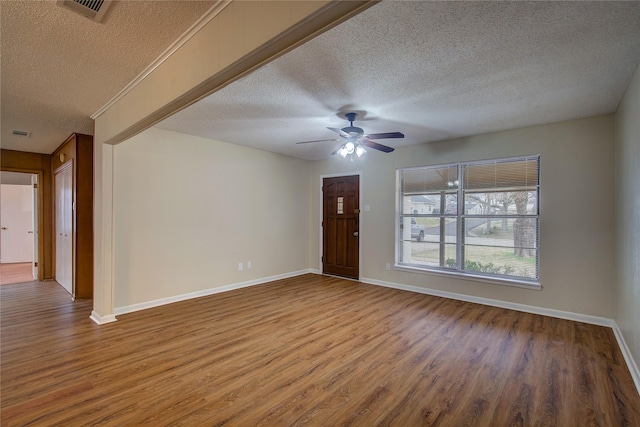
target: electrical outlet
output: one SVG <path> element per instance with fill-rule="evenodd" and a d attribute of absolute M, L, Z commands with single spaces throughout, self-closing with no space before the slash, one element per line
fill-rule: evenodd
<path fill-rule="evenodd" d="M 386 263 L 386 270 L 390 270 L 391 269 L 391 265 L 390 263 Z"/>
<path fill-rule="evenodd" d="M 246 264 L 246 266 L 248 270 L 252 268 L 252 264 L 251 261 L 248 261 Z"/>
<path fill-rule="evenodd" d="M 241 262 L 239 263 L 238 264 L 238 271 L 242 271 L 243 269 L 243 263 Z"/>

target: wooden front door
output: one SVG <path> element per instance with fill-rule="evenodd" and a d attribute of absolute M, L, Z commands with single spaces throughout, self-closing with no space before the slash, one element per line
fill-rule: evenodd
<path fill-rule="evenodd" d="M 350 176 L 327 178 L 323 178 L 323 253 L 322 257 L 323 273 L 355 279 L 359 279 L 359 176 Z"/>

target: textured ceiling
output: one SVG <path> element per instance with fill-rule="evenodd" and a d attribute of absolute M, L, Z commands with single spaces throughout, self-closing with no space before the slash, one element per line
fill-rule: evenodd
<path fill-rule="evenodd" d="M 319 143 L 298 145 L 294 142 L 336 137 L 326 126 L 342 127 L 348 124 L 337 114 L 353 110 L 366 112 L 365 121 L 355 123 L 368 133 L 398 131 L 405 133 L 407 138 L 377 141 L 395 147 L 615 112 L 640 58 L 640 2 L 432 2 L 384 1 L 164 121 L 157 127 L 309 159 L 327 158 L 339 143 Z"/>
<path fill-rule="evenodd" d="M 336 147 L 336 143 L 294 144 L 300 141 L 335 137 L 326 127 L 343 127 L 348 123 L 339 117 L 348 111 L 361 111 L 359 125 L 368 133 L 402 131 L 407 138 L 378 141 L 394 147 L 614 112 L 640 60 L 640 2 L 415 2 L 386 0 L 161 123 L 158 127 L 309 159 L 326 158 Z M 56 5 L 54 0 L 1 0 L 1 147 L 15 150 L 50 153 L 72 132 L 93 133 L 91 115 L 117 94 L 215 3 L 211 1 L 126 1 L 113 3 L 101 25 Z M 13 129 L 31 132 L 27 139 L 10 135 Z"/>
<path fill-rule="evenodd" d="M 73 132 L 93 134 L 93 122 L 89 117 L 111 99 L 151 63 L 216 2 L 212 1 L 129 1 L 113 2 L 101 24 L 56 5 L 55 0 L 1 0 L 0 5 L 1 11 L 1 148 L 33 152 L 50 153 Z M 27 139 L 11 135 L 13 130 L 22 130 L 31 133 Z"/>

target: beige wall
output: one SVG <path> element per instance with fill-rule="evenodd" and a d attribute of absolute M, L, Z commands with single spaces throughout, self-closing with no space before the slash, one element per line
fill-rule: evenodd
<path fill-rule="evenodd" d="M 616 203 L 617 222 L 616 245 L 616 262 L 618 290 L 616 311 L 614 317 L 623 335 L 635 363 L 640 366 L 640 69 L 637 70 L 616 115 L 615 129 Z"/>
<path fill-rule="evenodd" d="M 609 318 L 613 317 L 614 290 L 614 188 L 613 115 L 596 117 L 401 148 L 390 154 L 369 151 L 360 161 L 348 162 L 335 156 L 327 160 L 315 162 L 313 166 L 312 202 L 311 265 L 319 268 L 319 180 L 321 175 L 362 171 L 362 205 L 370 205 L 370 211 L 361 214 L 362 278 L 422 287 L 474 296 Z M 394 263 L 396 168 L 523 155 L 541 154 L 541 176 L 540 275 L 543 291 L 524 289 L 426 274 L 385 270 L 385 263 Z"/>
<path fill-rule="evenodd" d="M 613 115 L 603 116 L 403 148 L 389 155 L 371 151 L 358 162 L 350 163 L 336 157 L 323 161 L 309 162 L 252 149 L 152 128 L 114 148 L 114 255 L 115 308 L 311 268 L 319 268 L 320 175 L 361 172 L 362 204 L 370 205 L 370 212 L 362 212 L 361 229 L 362 264 L 361 277 L 608 318 L 614 318 L 614 186 Z M 395 174 L 397 168 L 517 155 L 541 154 L 541 236 L 540 274 L 543 291 L 530 290 L 438 276 L 385 269 L 385 262 L 394 263 L 395 215 Z M 237 263 L 252 261 L 253 270 L 238 272 Z"/>
<path fill-rule="evenodd" d="M 202 20 L 202 26 L 167 59 L 156 67 L 139 83 L 123 96 L 103 108 L 92 117 L 95 121 L 94 176 L 94 308 L 91 317 L 98 324 L 114 321 L 114 256 L 113 165 L 113 145 L 122 142 L 142 131 L 182 108 L 229 83 L 240 76 L 376 3 L 368 0 L 338 1 L 319 0 L 291 1 L 233 1 L 225 7 L 222 2 L 208 16 L 211 20 Z"/>
<path fill-rule="evenodd" d="M 309 162 L 263 151 L 152 128 L 115 147 L 114 160 L 115 249 L 114 254 L 115 304 L 116 308 L 302 270 L 308 269 L 310 185 Z M 238 271 L 238 262 L 252 261 L 252 270 Z"/>

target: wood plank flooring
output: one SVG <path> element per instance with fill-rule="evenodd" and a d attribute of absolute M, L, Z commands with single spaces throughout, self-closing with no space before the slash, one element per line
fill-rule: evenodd
<path fill-rule="evenodd" d="M 70 302 L 66 291 L 53 282 L 1 286 L 1 426 L 217 426 L 357 425 L 362 426 L 640 426 L 640 400 L 611 330 L 607 328 L 418 294 L 315 275 L 307 275 L 119 316 L 116 323 L 98 326 L 90 322 L 91 301 Z"/>
<path fill-rule="evenodd" d="M 33 268 L 31 263 L 2 263 L 0 266 L 0 285 L 28 282 L 30 282 L 34 280 L 32 268 Z"/>

